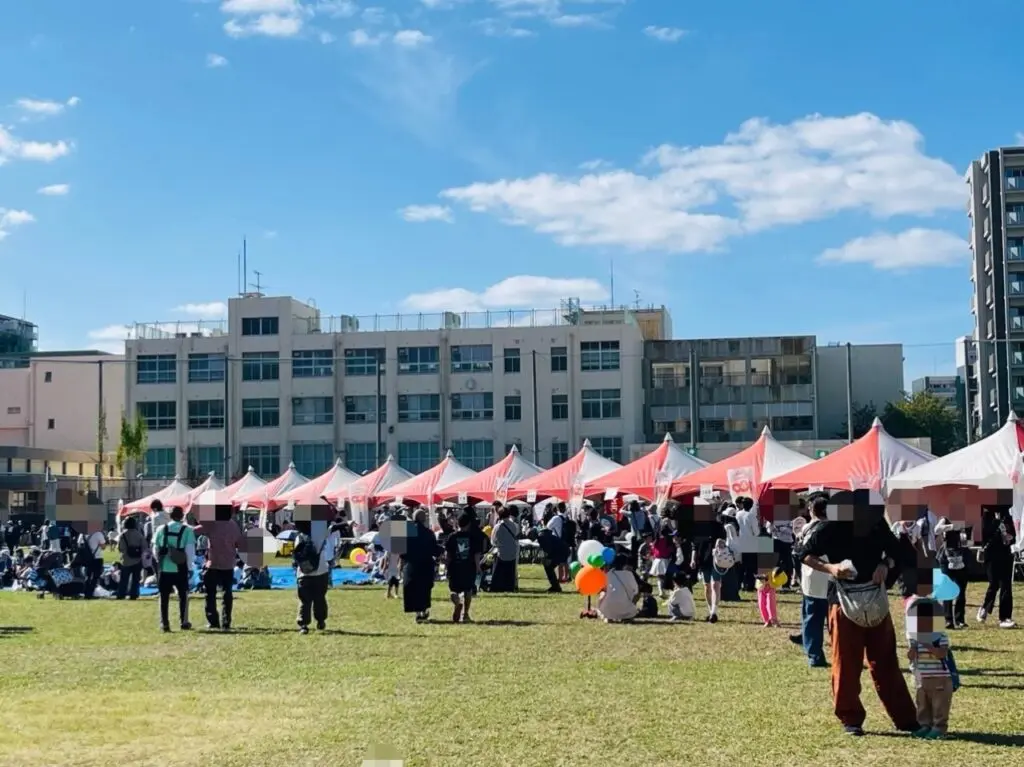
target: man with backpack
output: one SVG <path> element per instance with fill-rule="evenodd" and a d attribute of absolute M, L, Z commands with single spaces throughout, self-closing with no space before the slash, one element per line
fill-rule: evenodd
<path fill-rule="evenodd" d="M 197 536 L 205 536 L 208 541 L 208 556 L 203 574 L 203 581 L 205 592 L 205 610 L 208 629 L 230 631 L 232 621 L 234 568 L 239 552 L 245 550 L 244 539 L 241 529 L 232 517 L 232 506 L 228 504 L 213 506 L 213 520 L 205 521 L 209 508 L 201 509 L 200 516 L 204 521 L 194 529 Z M 217 604 L 217 590 L 222 590 L 222 613 L 218 617 Z"/>
<path fill-rule="evenodd" d="M 325 630 L 328 616 L 327 592 L 330 585 L 331 567 L 339 541 L 339 536 L 330 530 L 326 521 L 295 521 L 295 527 L 299 532 L 292 555 L 296 570 L 297 594 L 299 603 L 297 622 L 300 634 L 308 634 L 311 618 L 315 620 L 317 630 Z"/>
<path fill-rule="evenodd" d="M 170 632 L 169 605 L 171 594 L 176 591 L 178 596 L 180 624 L 181 630 L 186 631 L 192 628 L 188 616 L 188 596 L 191 572 L 194 567 L 196 538 L 193 529 L 183 523 L 184 513 L 180 507 L 175 507 L 170 514 L 170 522 L 158 528 L 154 535 L 154 552 L 157 563 L 161 628 L 163 632 Z"/>
<path fill-rule="evenodd" d="M 87 528 L 84 533 L 78 536 L 75 552 L 72 561 L 72 568 L 80 568 L 85 577 L 84 598 L 89 599 L 94 598 L 95 591 L 103 572 L 104 565 L 102 557 L 102 552 L 106 542 L 106 537 L 100 529 L 90 532 Z"/>

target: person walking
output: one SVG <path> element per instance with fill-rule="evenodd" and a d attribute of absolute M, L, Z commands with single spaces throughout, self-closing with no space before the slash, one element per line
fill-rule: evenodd
<path fill-rule="evenodd" d="M 748 592 L 755 590 L 755 579 L 758 564 L 757 545 L 757 540 L 760 535 L 760 525 L 752 497 L 741 496 L 736 499 L 737 511 L 735 517 L 738 528 L 737 545 L 739 556 L 739 574 L 742 590 Z"/>
<path fill-rule="evenodd" d="M 195 535 L 207 539 L 208 547 L 203 576 L 205 595 L 205 611 L 208 629 L 230 631 L 232 623 L 234 570 L 239 552 L 244 550 L 244 537 L 238 524 L 233 518 L 232 505 L 215 505 L 212 521 L 203 522 L 195 528 Z M 217 591 L 222 591 L 222 610 L 219 616 L 217 608 Z"/>
<path fill-rule="evenodd" d="M 405 549 L 400 551 L 402 566 L 402 579 L 403 609 L 405 613 L 414 613 L 416 623 L 424 623 L 430 619 L 431 599 L 437 568 L 437 558 L 443 551 L 434 532 L 427 526 L 428 516 L 426 509 L 419 508 L 415 511 L 412 522 L 405 525 L 405 534 L 400 541 L 392 541 Z"/>
<path fill-rule="evenodd" d="M 77 548 L 72 561 L 72 567 L 80 567 L 85 576 L 84 599 L 93 599 L 104 569 L 103 551 L 107 542 L 105 534 L 100 530 L 87 530 L 77 538 Z"/>
<path fill-rule="evenodd" d="M 800 581 L 802 594 L 801 609 L 801 635 L 802 645 L 811 667 L 828 667 L 823 648 L 824 634 L 829 609 L 828 596 L 829 578 L 827 574 L 815 570 L 803 564 Z M 802 529 L 797 545 L 806 542 L 814 532 L 827 518 L 827 497 L 816 496 L 809 503 L 811 521 Z"/>
<path fill-rule="evenodd" d="M 158 528 L 154 534 L 153 546 L 155 559 L 157 564 L 161 631 L 170 633 L 169 606 L 171 594 L 177 592 L 179 604 L 179 617 L 181 630 L 186 631 L 192 628 L 189 621 L 188 604 L 189 586 L 195 558 L 195 532 L 183 522 L 185 512 L 179 507 L 174 507 L 170 514 L 170 521 Z"/>
<path fill-rule="evenodd" d="M 959 595 L 953 600 L 949 600 L 943 603 L 946 629 L 959 629 L 966 628 L 966 594 L 969 581 L 967 565 L 967 550 L 965 546 L 961 527 L 944 518 L 936 524 L 935 530 L 938 544 L 938 559 L 942 572 L 959 587 Z"/>
<path fill-rule="evenodd" d="M 295 527 L 299 532 L 293 554 L 296 567 L 297 594 L 299 605 L 296 623 L 301 634 L 308 634 L 310 621 L 315 619 L 317 630 L 324 631 L 328 617 L 327 592 L 330 586 L 331 566 L 339 540 L 338 535 L 330 530 L 328 523 L 324 521 L 295 521 Z"/>
<path fill-rule="evenodd" d="M 1013 603 L 1012 583 L 1014 565 L 1012 547 L 1015 539 L 1014 532 L 1015 528 L 1009 509 L 1005 507 L 984 507 L 983 511 L 982 524 L 982 554 L 987 573 L 988 587 L 982 604 L 977 613 L 977 622 L 985 622 L 995 608 L 997 593 L 999 597 L 998 606 L 999 627 L 1008 629 L 1017 626 L 1012 619 Z"/>
<path fill-rule="evenodd" d="M 127 597 L 133 601 L 138 599 L 141 580 L 143 554 L 146 547 L 146 541 L 144 536 L 138 528 L 138 521 L 133 517 L 128 517 L 124 522 L 122 532 L 118 540 L 118 548 L 121 560 L 121 571 L 117 591 L 117 599 L 123 600 Z"/>
<path fill-rule="evenodd" d="M 510 517 L 510 510 L 502 504 L 496 502 L 495 507 L 497 512 L 498 520 L 492 529 L 491 538 L 491 544 L 496 548 L 496 552 L 490 586 L 490 591 L 497 593 L 513 592 L 517 590 L 517 568 L 520 548 L 519 539 L 519 527 Z"/>

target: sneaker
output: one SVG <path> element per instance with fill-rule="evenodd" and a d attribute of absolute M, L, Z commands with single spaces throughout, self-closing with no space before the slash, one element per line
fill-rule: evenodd
<path fill-rule="evenodd" d="M 302 635 L 308 635 L 309 631 L 308 626 L 299 626 L 298 632 Z"/>
<path fill-rule="evenodd" d="M 317 621 L 316 626 L 317 630 L 320 631 L 324 631 L 326 628 L 326 622 L 324 621 Z"/>
<path fill-rule="evenodd" d="M 209 631 L 213 631 L 220 630 L 220 625 L 215 623 L 209 623 L 208 621 L 206 628 Z"/>
<path fill-rule="evenodd" d="M 809 661 L 809 668 L 829 668 L 830 666 L 828 662 L 823 659 L 818 659 L 820 660 Z"/>
<path fill-rule="evenodd" d="M 192 629 L 192 624 L 187 622 L 181 625 L 181 630 L 184 631 L 188 631 Z"/>
<path fill-rule="evenodd" d="M 171 629 L 169 625 L 163 625 L 159 628 L 161 628 L 162 633 L 171 633 Z"/>
<path fill-rule="evenodd" d="M 1006 629 L 1011 629 L 1016 627 L 1016 623 L 1011 619 L 1007 619 L 999 622 L 999 627 Z"/>
<path fill-rule="evenodd" d="M 927 738 L 932 731 L 930 727 L 924 726 L 916 730 L 912 733 L 912 737 L 919 738 Z"/>
<path fill-rule="evenodd" d="M 787 637 L 791 643 L 795 645 L 802 646 L 803 644 L 803 638 L 801 634 L 797 634 L 793 635 L 792 634 Z"/>
<path fill-rule="evenodd" d="M 557 593 L 561 593 L 562 591 L 561 587 L 559 586 L 553 586 L 548 589 L 546 593 L 552 594 Z"/>
<path fill-rule="evenodd" d="M 864 735 L 864 731 L 862 727 L 858 726 L 844 726 L 844 734 L 855 737 L 859 737 Z"/>
<path fill-rule="evenodd" d="M 963 621 L 958 621 L 956 625 L 957 629 L 967 629 L 968 625 Z"/>
<path fill-rule="evenodd" d="M 708 622 L 709 622 L 713 624 L 718 622 L 718 617 L 716 613 L 712 613 L 708 618 Z"/>
<path fill-rule="evenodd" d="M 473 623 L 473 621 L 468 612 L 465 612 L 462 618 L 462 622 L 465 623 Z"/>
<path fill-rule="evenodd" d="M 673 623 L 678 622 L 679 618 L 678 617 L 673 615 L 669 617 L 668 622 Z"/>
<path fill-rule="evenodd" d="M 977 613 L 976 619 L 978 623 L 983 623 L 987 620 L 988 614 L 984 607 L 980 607 Z"/>
<path fill-rule="evenodd" d="M 945 733 L 935 729 L 930 729 L 928 733 L 922 737 L 929 740 L 942 740 L 946 738 L 946 734 Z"/>

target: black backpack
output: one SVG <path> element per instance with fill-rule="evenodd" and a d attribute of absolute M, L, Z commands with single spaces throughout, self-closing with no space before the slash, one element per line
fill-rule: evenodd
<path fill-rule="evenodd" d="M 329 536 L 325 538 L 319 549 L 314 544 L 311 537 L 301 534 L 297 538 L 293 553 L 293 560 L 300 573 L 307 575 L 315 573 L 320 566 L 322 552 L 327 543 Z"/>
<path fill-rule="evenodd" d="M 577 525 L 575 521 L 568 518 L 563 519 L 562 538 L 570 548 L 575 545 L 577 533 Z"/>
<path fill-rule="evenodd" d="M 79 536 L 76 549 L 73 558 L 71 567 L 79 567 L 91 565 L 96 558 L 92 549 L 89 543 L 89 534 L 84 534 Z"/>

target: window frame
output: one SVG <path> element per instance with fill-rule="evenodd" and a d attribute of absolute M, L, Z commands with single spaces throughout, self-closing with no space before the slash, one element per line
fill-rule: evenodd
<path fill-rule="evenodd" d="M 610 340 L 606 341 L 580 341 L 580 368 L 581 372 L 616 371 L 621 369 L 621 349 L 619 340 Z"/>
<path fill-rule="evenodd" d="M 257 397 L 255 398 L 243 398 L 241 405 L 241 429 L 247 429 L 280 428 L 280 398 L 274 397 Z M 253 414 L 259 416 L 254 419 Z"/>
<path fill-rule="evenodd" d="M 453 374 L 493 373 L 494 361 L 493 346 L 489 344 L 458 344 L 450 347 L 450 369 Z M 486 359 L 477 359 L 476 353 L 481 352 L 481 358 L 486 349 Z M 461 359 L 465 351 L 471 359 L 465 360 Z"/>
<path fill-rule="evenodd" d="M 333 426 L 336 418 L 336 408 L 333 396 L 317 396 L 292 397 L 292 411 L 291 426 Z M 319 401 L 321 407 L 314 407 L 311 414 L 307 414 L 304 410 L 300 413 L 299 407 L 304 407 L 306 400 Z"/>
<path fill-rule="evenodd" d="M 438 374 L 440 370 L 440 348 L 436 346 L 406 346 L 397 348 L 398 375 L 421 375 Z M 433 356 L 433 360 L 424 361 L 419 358 L 426 352 L 431 352 L 428 356 Z"/>
<path fill-rule="evenodd" d="M 458 392 L 450 395 L 450 421 L 471 422 L 492 421 L 494 417 L 494 409 L 493 392 Z M 472 398 L 477 397 L 483 398 L 479 406 L 462 406 L 463 398 Z"/>
<path fill-rule="evenodd" d="M 223 399 L 200 399 L 198 400 L 188 400 L 186 409 L 187 413 L 187 430 L 201 430 L 224 429 L 226 420 L 225 403 Z M 200 404 L 206 407 L 207 412 L 205 416 L 198 413 Z M 213 411 L 217 409 L 213 405 L 219 405 L 219 415 Z M 204 423 L 208 425 L 198 425 Z"/>
<path fill-rule="evenodd" d="M 257 352 L 242 352 L 242 382 L 267 382 L 280 380 L 280 353 L 275 351 L 261 351 Z"/>
<path fill-rule="evenodd" d="M 621 389 L 582 389 L 580 392 L 581 420 L 613 420 L 622 418 L 621 401 Z"/>
<path fill-rule="evenodd" d="M 177 419 L 176 400 L 161 400 L 153 401 L 136 402 L 136 416 L 145 423 L 147 431 L 174 431 L 177 427 Z M 156 413 L 152 416 L 143 414 L 143 407 L 153 406 Z M 161 406 L 164 406 L 165 413 L 161 414 Z M 169 409 L 170 415 L 165 411 Z"/>
<path fill-rule="evenodd" d="M 522 371 L 522 358 L 521 349 L 514 347 L 506 347 L 503 351 L 503 370 L 504 374 L 520 374 Z"/>
<path fill-rule="evenodd" d="M 210 353 L 188 353 L 188 383 L 223 383 L 226 376 L 226 355 Z M 216 365 L 210 363 L 219 363 L 219 372 Z M 205 363 L 202 367 L 197 363 Z"/>
<path fill-rule="evenodd" d="M 386 423 L 387 419 L 386 407 L 387 403 L 386 395 L 368 394 L 364 395 L 345 395 L 344 400 L 344 423 L 347 424 Z M 370 409 L 362 409 L 350 408 L 350 404 L 355 405 L 357 400 L 369 400 Z M 372 399 L 377 399 L 377 407 L 374 413 Z"/>
<path fill-rule="evenodd" d="M 398 398 L 398 423 L 434 423 L 440 421 L 441 413 L 441 401 L 440 394 L 428 393 L 421 393 L 417 394 L 401 394 Z M 420 398 L 425 397 L 432 398 L 427 402 L 431 406 L 436 403 L 436 409 L 432 407 L 425 409 L 421 408 L 414 410 L 408 407 L 410 398 Z M 411 417 L 411 413 L 420 413 L 433 414 L 433 417 Z M 407 405 L 403 411 L 403 404 Z"/>
<path fill-rule="evenodd" d="M 156 354 L 152 355 L 136 355 L 136 385 L 173 384 L 177 383 L 177 354 Z M 153 363 L 153 369 L 149 371 L 149 363 Z"/>

